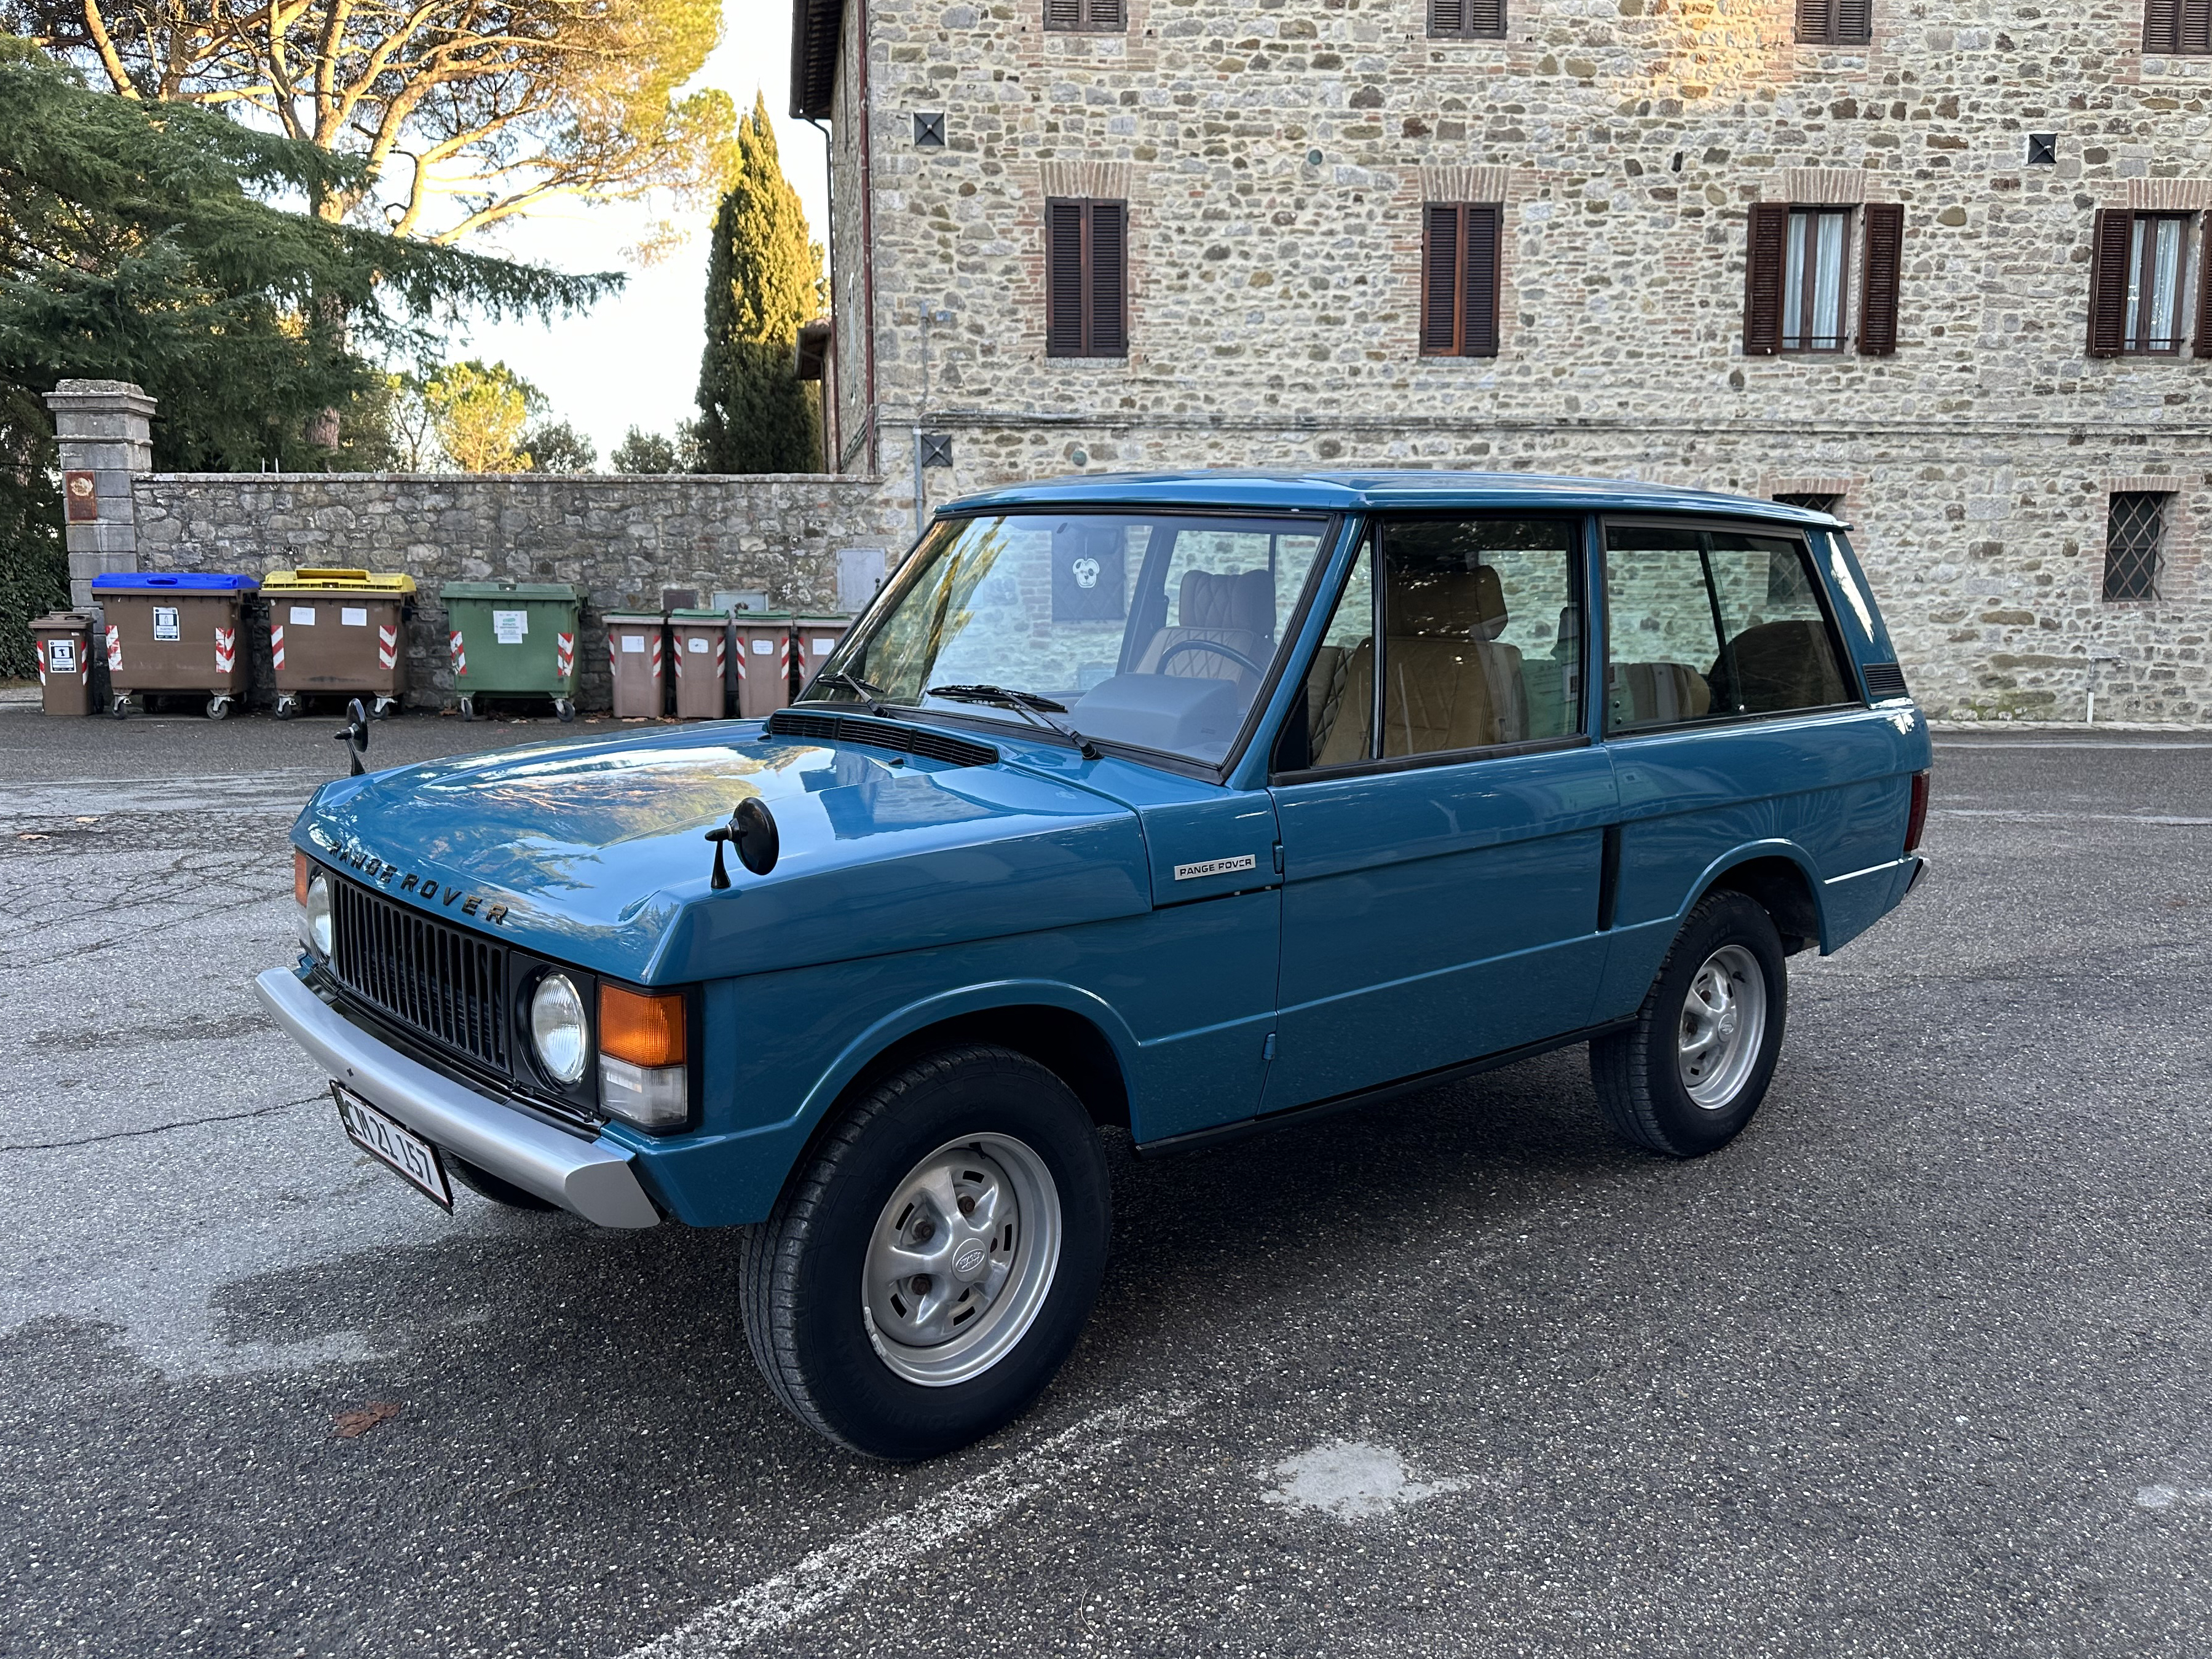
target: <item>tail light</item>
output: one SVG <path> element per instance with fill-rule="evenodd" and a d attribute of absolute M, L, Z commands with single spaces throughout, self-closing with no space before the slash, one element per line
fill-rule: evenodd
<path fill-rule="evenodd" d="M 1923 769 L 1911 776 L 1910 805 L 1904 846 L 1905 854 L 1913 853 L 1920 843 L 1929 808 L 1930 772 Z"/>

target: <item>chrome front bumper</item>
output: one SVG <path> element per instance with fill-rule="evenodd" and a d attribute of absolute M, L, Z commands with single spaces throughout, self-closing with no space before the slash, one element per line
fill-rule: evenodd
<path fill-rule="evenodd" d="M 288 969 L 271 969 L 256 978 L 256 992 L 284 1030 L 325 1067 L 328 1075 L 437 1145 L 472 1164 L 601 1226 L 641 1229 L 657 1224 L 662 1217 L 638 1180 L 629 1152 L 565 1133 L 406 1057 L 335 1012 Z"/>

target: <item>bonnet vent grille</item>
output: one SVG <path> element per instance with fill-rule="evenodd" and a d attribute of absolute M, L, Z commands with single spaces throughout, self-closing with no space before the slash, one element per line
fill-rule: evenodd
<path fill-rule="evenodd" d="M 1870 700 L 1876 702 L 1908 696 L 1909 693 L 1900 666 L 1896 662 L 1865 664 L 1862 670 L 1866 690 Z"/>
<path fill-rule="evenodd" d="M 768 735 L 853 744 L 896 750 L 939 761 L 957 767 L 980 767 L 995 763 L 1000 757 L 995 749 L 932 731 L 869 718 L 814 713 L 787 708 L 777 711 L 768 719 Z"/>

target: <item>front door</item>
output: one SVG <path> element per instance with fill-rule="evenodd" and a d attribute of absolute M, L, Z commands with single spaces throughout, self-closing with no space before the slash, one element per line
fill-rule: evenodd
<path fill-rule="evenodd" d="M 1615 817 L 1615 782 L 1604 754 L 1589 743 L 1583 717 L 1583 520 L 1572 516 L 1461 514 L 1380 520 L 1352 568 L 1307 676 L 1307 696 L 1277 744 L 1273 788 L 1285 858 L 1277 1044 L 1266 1088 L 1266 1110 L 1293 1108 L 1571 1032 L 1586 1025 L 1606 947 L 1598 927 L 1604 827 Z"/>

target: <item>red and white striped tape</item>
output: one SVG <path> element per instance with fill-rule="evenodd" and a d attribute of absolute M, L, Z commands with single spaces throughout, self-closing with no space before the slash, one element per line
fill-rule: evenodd
<path fill-rule="evenodd" d="M 106 629 L 106 642 L 107 659 L 107 665 L 111 672 L 121 670 L 123 663 L 118 626 L 111 623 Z"/>
<path fill-rule="evenodd" d="M 286 665 L 284 627 L 281 624 L 272 624 L 270 631 L 273 667 L 282 670 Z"/>
<path fill-rule="evenodd" d="M 736 655 L 736 664 L 737 678 L 741 685 L 747 680 L 746 663 L 748 649 L 747 641 L 740 638 Z"/>
<path fill-rule="evenodd" d="M 574 639 L 574 633 L 556 633 L 556 678 L 566 680 L 573 674 Z"/>
<path fill-rule="evenodd" d="M 457 678 L 465 676 L 468 672 L 463 635 L 459 629 L 450 630 L 449 647 L 454 673 Z"/>
<path fill-rule="evenodd" d="M 379 625 L 379 665 L 381 670 L 391 670 L 396 665 L 397 641 L 396 627 Z"/>
<path fill-rule="evenodd" d="M 215 669 L 217 673 L 228 675 L 234 672 L 236 629 L 218 628 L 215 631 Z"/>
<path fill-rule="evenodd" d="M 43 638 L 34 639 L 35 654 L 39 677 L 41 686 L 46 684 L 48 670 L 47 662 L 46 642 Z"/>

